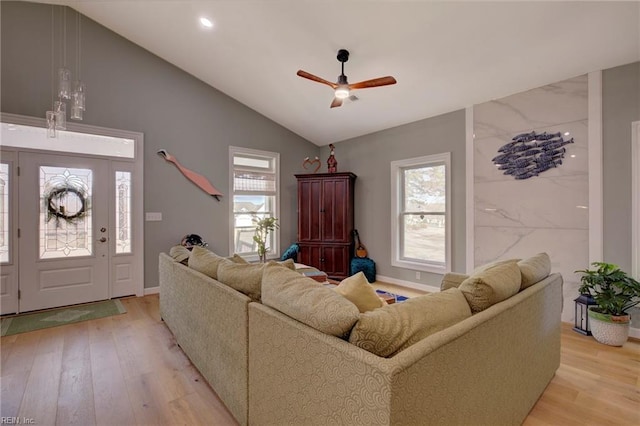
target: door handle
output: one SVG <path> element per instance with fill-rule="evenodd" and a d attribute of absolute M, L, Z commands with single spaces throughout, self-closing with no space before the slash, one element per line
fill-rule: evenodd
<path fill-rule="evenodd" d="M 107 241 L 107 238 L 106 237 L 102 237 L 99 239 L 100 240 L 98 241 L 103 243 Z"/>

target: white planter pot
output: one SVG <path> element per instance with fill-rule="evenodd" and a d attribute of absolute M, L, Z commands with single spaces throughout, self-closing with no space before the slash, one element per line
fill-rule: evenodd
<path fill-rule="evenodd" d="M 588 313 L 589 317 L 590 328 L 593 336 L 598 342 L 612 346 L 621 346 L 627 341 L 629 333 L 629 316 L 627 315 L 626 320 L 612 320 L 610 315 L 604 315 L 589 309 Z M 613 317 L 619 319 L 625 317 Z"/>

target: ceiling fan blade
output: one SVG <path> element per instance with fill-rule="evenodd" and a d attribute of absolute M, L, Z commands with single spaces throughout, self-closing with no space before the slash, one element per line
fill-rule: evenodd
<path fill-rule="evenodd" d="M 349 89 L 360 89 L 376 87 L 389 85 L 396 84 L 395 78 L 391 76 L 382 77 L 373 79 L 351 84 L 349 84 Z"/>
<path fill-rule="evenodd" d="M 329 86 L 333 88 L 334 90 L 337 86 L 337 83 L 333 83 L 314 75 L 300 69 L 297 73 L 298 76 L 309 79 L 313 81 L 321 83 Z"/>
<path fill-rule="evenodd" d="M 334 98 L 330 106 L 330 108 L 339 107 L 342 105 L 343 101 L 342 99 L 333 97 Z"/>

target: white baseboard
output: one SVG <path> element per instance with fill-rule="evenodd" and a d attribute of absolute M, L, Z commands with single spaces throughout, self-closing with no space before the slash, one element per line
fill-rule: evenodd
<path fill-rule="evenodd" d="M 631 327 L 629 330 L 629 337 L 635 338 L 636 339 L 640 339 L 640 329 Z"/>
<path fill-rule="evenodd" d="M 144 295 L 147 296 L 145 295 L 159 294 L 160 290 L 160 287 L 158 286 L 154 286 L 156 287 L 148 287 L 144 288 Z"/>
<path fill-rule="evenodd" d="M 377 275 L 376 280 L 382 281 L 388 283 L 406 287 L 408 288 L 430 292 L 440 292 L 440 288 L 438 287 L 413 282 L 394 278 L 385 276 Z"/>

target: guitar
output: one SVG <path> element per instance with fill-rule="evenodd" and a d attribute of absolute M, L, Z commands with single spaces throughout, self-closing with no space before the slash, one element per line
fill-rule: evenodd
<path fill-rule="evenodd" d="M 368 255 L 367 249 L 365 247 L 361 242 L 359 236 L 358 232 L 359 231 L 355 230 L 353 232 L 355 240 L 355 257 L 360 258 L 366 258 Z"/>

